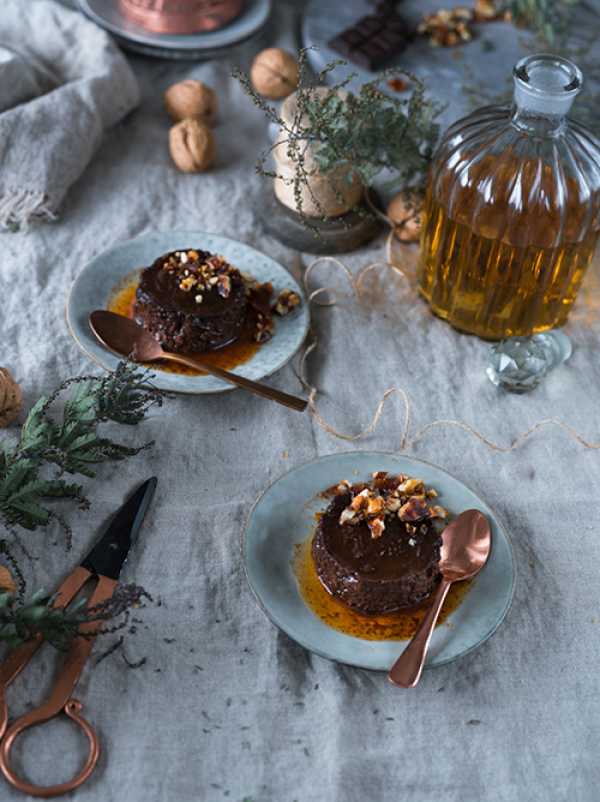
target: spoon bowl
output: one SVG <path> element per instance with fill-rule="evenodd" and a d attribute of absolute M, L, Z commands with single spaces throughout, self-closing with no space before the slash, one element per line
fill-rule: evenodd
<path fill-rule="evenodd" d="M 442 543 L 439 567 L 442 577 L 451 582 L 466 580 L 471 578 L 481 570 L 487 561 L 491 550 L 491 531 L 489 523 L 485 516 L 478 510 L 467 510 L 461 514 L 445 528 L 442 534 Z"/>

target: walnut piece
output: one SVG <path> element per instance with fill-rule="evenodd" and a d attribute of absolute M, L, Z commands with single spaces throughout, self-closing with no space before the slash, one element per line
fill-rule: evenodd
<path fill-rule="evenodd" d="M 172 85 L 165 91 L 164 100 L 167 111 L 171 118 L 176 122 L 186 119 L 194 119 L 210 125 L 214 124 L 218 108 L 217 95 L 209 86 L 198 80 L 188 79 Z"/>
<path fill-rule="evenodd" d="M 175 164 L 182 172 L 195 173 L 204 171 L 211 167 L 215 160 L 216 151 L 215 138 L 210 128 L 205 124 L 194 119 L 184 119 L 171 128 L 169 134 L 169 145 L 172 158 Z"/>
<path fill-rule="evenodd" d="M 268 48 L 258 53 L 251 66 L 250 77 L 252 84 L 258 93 L 271 99 L 281 99 L 287 97 L 297 88 L 299 79 L 299 69 L 297 60 L 288 52 L 279 48 Z"/>
<path fill-rule="evenodd" d="M 22 394 L 20 386 L 16 382 L 7 368 L 0 368 L 0 428 L 8 426 L 19 414 L 22 404 Z"/>
<path fill-rule="evenodd" d="M 259 343 L 263 343 L 271 339 L 274 329 L 274 325 L 272 319 L 267 317 L 261 313 L 258 313 L 254 337 L 255 341 Z"/>
<path fill-rule="evenodd" d="M 294 308 L 300 305 L 301 301 L 300 296 L 295 292 L 285 288 L 279 295 L 273 309 L 274 312 L 281 316 L 285 316 Z"/>
<path fill-rule="evenodd" d="M 3 565 L 0 565 L 0 592 L 9 593 L 16 593 L 17 587 L 11 572 L 8 568 Z"/>
<path fill-rule="evenodd" d="M 405 192 L 401 192 L 392 198 L 387 208 L 387 215 L 394 225 L 394 235 L 400 242 L 407 243 L 417 242 L 419 240 L 421 228 L 421 218 L 422 204 L 418 201 L 414 200 Z"/>
<path fill-rule="evenodd" d="M 373 539 L 377 539 L 381 537 L 385 530 L 385 523 L 383 517 L 378 517 L 373 519 L 372 519 L 367 522 Z"/>
<path fill-rule="evenodd" d="M 428 507 L 425 498 L 421 496 L 412 496 L 407 502 L 400 507 L 397 514 L 400 520 L 407 522 L 412 522 L 420 520 L 428 516 Z"/>

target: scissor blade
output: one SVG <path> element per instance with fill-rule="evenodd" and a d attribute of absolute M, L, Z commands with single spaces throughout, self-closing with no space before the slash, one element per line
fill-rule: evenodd
<path fill-rule="evenodd" d="M 105 576 L 115 580 L 118 578 L 131 546 L 138 533 L 149 505 L 153 497 L 157 482 L 157 477 L 152 477 L 142 484 L 117 511 L 104 534 L 88 554 L 80 565 L 93 573 Z"/>

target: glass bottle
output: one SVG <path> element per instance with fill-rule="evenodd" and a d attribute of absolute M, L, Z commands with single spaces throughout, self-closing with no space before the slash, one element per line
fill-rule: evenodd
<path fill-rule="evenodd" d="M 514 69 L 514 100 L 512 108 L 493 106 L 483 108 L 455 123 L 446 133 L 434 157 L 425 206 L 418 279 L 420 290 L 434 312 L 457 328 L 493 340 L 542 332 L 565 324 L 585 272 L 593 256 L 600 229 L 600 142 L 585 128 L 566 116 L 583 82 L 578 66 L 565 59 L 549 55 L 532 55 L 521 60 Z"/>

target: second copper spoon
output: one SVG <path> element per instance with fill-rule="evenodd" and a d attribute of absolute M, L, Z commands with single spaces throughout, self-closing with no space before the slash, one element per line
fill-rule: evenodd
<path fill-rule="evenodd" d="M 136 362 L 151 362 L 161 360 L 175 362 L 197 370 L 202 370 L 206 372 L 258 395 L 298 411 L 305 411 L 307 404 L 306 400 L 283 392 L 276 389 L 230 372 L 197 358 L 165 351 L 157 341 L 142 327 L 129 318 L 106 310 L 95 310 L 89 316 L 89 324 L 97 339 L 111 350 Z"/>
<path fill-rule="evenodd" d="M 452 583 L 472 578 L 484 567 L 491 550 L 491 532 L 488 520 L 480 511 L 472 509 L 463 512 L 445 528 L 442 534 L 442 543 L 439 566 L 442 578 L 435 593 L 430 607 L 410 643 L 391 668 L 388 677 L 392 683 L 406 688 L 415 686 L 419 681 L 425 661 L 433 630 L 445 599 Z"/>

